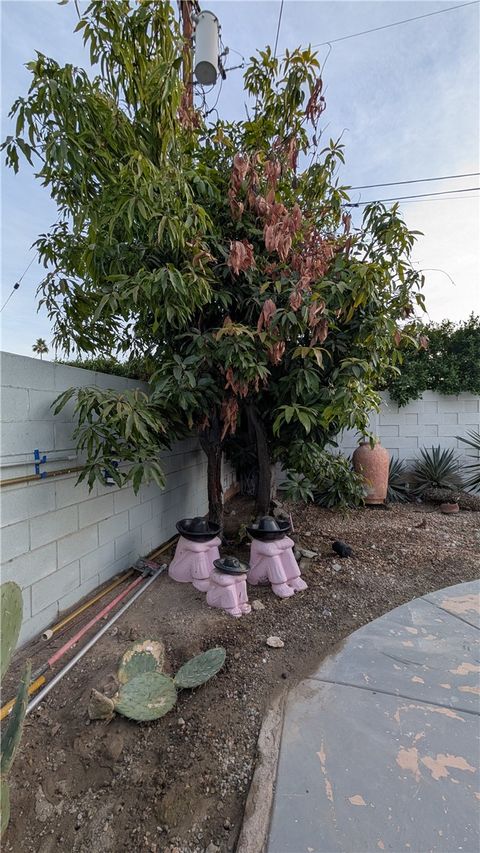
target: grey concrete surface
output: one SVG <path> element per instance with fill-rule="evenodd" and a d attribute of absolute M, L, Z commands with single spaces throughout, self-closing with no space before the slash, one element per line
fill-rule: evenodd
<path fill-rule="evenodd" d="M 380 850 L 416 853 L 476 853 L 480 848 L 480 781 L 478 771 L 480 748 L 479 704 L 480 684 L 480 632 L 477 626 L 480 609 L 480 583 L 468 583 L 449 588 L 401 606 L 356 632 L 306 680 L 289 694 L 286 707 L 267 853 L 376 853 Z"/>

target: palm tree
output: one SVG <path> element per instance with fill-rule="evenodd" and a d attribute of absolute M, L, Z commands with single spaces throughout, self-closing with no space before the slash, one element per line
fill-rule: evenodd
<path fill-rule="evenodd" d="M 42 361 L 43 354 L 48 354 L 49 350 L 45 340 L 41 338 L 38 338 L 35 343 L 32 347 L 33 352 L 39 355 Z"/>

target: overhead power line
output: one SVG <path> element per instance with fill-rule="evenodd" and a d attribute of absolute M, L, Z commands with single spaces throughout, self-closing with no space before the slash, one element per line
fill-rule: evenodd
<path fill-rule="evenodd" d="M 328 45 L 360 36 L 374 32 L 376 32 L 426 18 L 436 15 L 460 9 L 469 6 L 478 5 L 479 0 L 473 0 L 469 2 L 442 9 L 436 10 L 436 11 L 413 17 L 377 27 L 354 33 L 341 37 L 315 44 L 311 47 L 315 48 Z"/>
<path fill-rule="evenodd" d="M 0 313 L 2 312 L 10 300 L 14 293 L 19 288 L 22 281 L 24 277 L 32 265 L 36 258 L 35 254 L 29 263 L 22 275 L 14 285 L 9 295 L 3 304 L 0 309 Z"/>
<path fill-rule="evenodd" d="M 282 17 L 284 2 L 284 0 L 281 0 L 278 22 L 277 27 L 275 43 L 274 52 L 274 59 L 276 56 L 279 36 Z"/>
<path fill-rule="evenodd" d="M 353 190 L 371 188 L 375 188 L 419 183 L 455 179 L 474 176 L 478 176 L 480 172 L 474 173 L 467 173 L 456 175 L 451 175 L 436 177 L 431 177 L 423 179 L 416 179 L 382 183 L 379 183 L 371 185 L 361 185 L 349 187 Z"/>
<path fill-rule="evenodd" d="M 441 192 L 427 193 L 415 195 L 411 195 L 396 197 L 381 199 L 372 199 L 365 201 L 361 201 L 354 203 L 346 203 L 345 207 L 356 207 L 363 205 L 387 202 L 393 202 L 407 199 L 411 199 L 435 196 L 441 196 L 453 193 L 458 193 L 471 192 L 480 190 L 480 187 L 473 187 L 471 188 L 464 188 L 456 190 L 449 190 Z"/>

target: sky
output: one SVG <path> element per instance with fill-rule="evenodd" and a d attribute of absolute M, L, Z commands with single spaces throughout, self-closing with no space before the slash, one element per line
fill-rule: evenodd
<path fill-rule="evenodd" d="M 321 43 L 455 5 L 451 2 L 404 0 L 328 0 L 285 0 L 282 13 L 277 54 L 300 45 L 317 44 L 320 60 L 326 60 L 323 75 L 327 104 L 322 127 L 325 140 L 343 135 L 347 161 L 339 176 L 342 182 L 353 186 L 480 172 L 479 59 L 479 4 L 327 45 Z M 401 210 L 409 228 L 423 232 L 415 248 L 414 263 L 425 272 L 426 319 L 462 321 L 473 311 L 480 314 L 480 190 L 401 202 Z M 2 84 L 1 95 L 2 139 L 13 130 L 7 114 L 14 98 L 27 92 L 30 77 L 24 66 L 39 50 L 59 61 L 90 67 L 80 35 L 72 33 L 78 19 L 73 2 L 61 6 L 54 0 L 0 0 L 2 43 Z M 55 221 L 55 206 L 26 163 L 16 176 L 1 163 L 1 225 L 2 247 L 1 287 L 2 305 L 34 256 L 31 243 Z M 202 1 L 201 8 L 213 10 L 221 22 L 223 43 L 231 49 L 225 64 L 232 67 L 275 40 L 281 3 L 276 0 Z M 42 277 L 42 269 L 35 261 L 1 314 L 1 349 L 32 356 L 32 344 L 41 336 L 51 345 L 51 324 L 43 311 L 37 312 L 36 288 Z M 403 195 L 480 187 L 480 175 L 459 179 L 352 191 L 352 201 L 389 198 Z M 241 69 L 236 69 L 206 98 L 209 106 L 215 105 L 221 118 L 232 119 L 243 117 L 245 108 Z"/>

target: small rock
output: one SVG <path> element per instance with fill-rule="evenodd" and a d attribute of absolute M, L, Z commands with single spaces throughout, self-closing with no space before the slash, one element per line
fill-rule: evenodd
<path fill-rule="evenodd" d="M 294 556 L 297 561 L 300 560 L 301 556 L 301 550 L 296 547 L 293 550 Z"/>
<path fill-rule="evenodd" d="M 224 828 L 225 830 L 229 830 L 231 827 L 231 823 L 229 819 L 227 817 L 224 822 Z"/>
<path fill-rule="evenodd" d="M 260 611 L 265 609 L 265 605 L 259 600 L 257 599 L 253 601 L 252 600 L 252 605 L 251 605 L 253 610 Z"/>
<path fill-rule="evenodd" d="M 267 638 L 266 642 L 267 646 L 268 646 L 272 648 L 280 648 L 284 647 L 284 642 L 277 636 L 271 636 Z"/>
<path fill-rule="evenodd" d="M 241 656 L 240 652 L 235 652 L 234 657 L 235 660 L 239 660 Z"/>
<path fill-rule="evenodd" d="M 327 608 L 324 608 L 321 615 L 327 618 L 332 616 L 332 611 Z"/>
<path fill-rule="evenodd" d="M 308 559 L 312 559 L 317 556 L 318 556 L 318 552 L 317 552 L 310 550 L 301 548 L 300 551 L 300 555 L 305 558 Z"/>
<path fill-rule="evenodd" d="M 181 717 L 179 717 L 178 720 L 178 725 L 181 726 L 185 726 L 185 720 Z"/>
<path fill-rule="evenodd" d="M 343 566 L 337 562 L 335 561 L 334 561 L 331 566 L 332 571 L 337 572 L 341 571 L 343 568 Z"/>
<path fill-rule="evenodd" d="M 205 853 L 219 853 L 220 849 L 220 847 L 216 845 L 212 842 L 210 842 L 210 843 L 205 849 Z"/>

